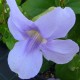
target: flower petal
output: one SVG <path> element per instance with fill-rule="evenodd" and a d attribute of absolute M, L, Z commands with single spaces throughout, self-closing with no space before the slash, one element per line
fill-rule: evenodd
<path fill-rule="evenodd" d="M 11 19 L 10 17 L 8 20 L 8 26 L 11 33 L 16 40 L 24 40 L 25 38 L 23 34 L 17 27 Z"/>
<path fill-rule="evenodd" d="M 24 41 L 20 42 L 17 42 L 14 47 L 10 52 L 8 58 L 8 63 L 11 70 L 19 75 L 20 78 L 24 79 L 28 79 L 33 77 L 37 75 L 40 70 L 40 69 L 42 65 L 42 55 L 40 51 L 38 49 L 33 52 L 29 53 L 28 53 L 26 49 L 28 47 L 26 45 L 28 41 Z"/>
<path fill-rule="evenodd" d="M 35 22 L 36 25 L 39 29 L 43 37 L 47 38 L 51 37 L 52 38 L 59 38 L 67 36 L 66 35 L 73 26 L 75 22 L 75 15 L 72 9 L 68 7 L 67 7 L 63 9 L 60 7 L 58 7 L 53 10 L 49 12 L 41 17 L 36 21 Z"/>
<path fill-rule="evenodd" d="M 16 25 L 19 25 L 17 27 L 21 30 L 26 30 L 30 29 L 30 27 L 33 23 L 33 22 L 27 19 L 20 11 L 17 5 L 15 0 L 6 0 L 10 8 L 10 16 Z"/>
<path fill-rule="evenodd" d="M 74 55 L 79 51 L 79 47 L 78 46 L 74 41 L 70 40 L 53 40 L 49 42 L 48 42 L 42 46 L 42 50 L 44 53 L 43 54 L 45 58 L 54 62 L 58 64 L 63 64 L 68 62 L 73 59 Z"/>

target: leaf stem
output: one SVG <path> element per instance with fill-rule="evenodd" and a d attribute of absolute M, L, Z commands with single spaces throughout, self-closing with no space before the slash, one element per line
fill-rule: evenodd
<path fill-rule="evenodd" d="M 64 7 L 64 0 L 60 0 L 60 3 L 61 7 Z"/>
<path fill-rule="evenodd" d="M 3 24 L 7 23 L 6 22 L 5 17 L 5 0 L 3 0 L 2 3 L 3 7 L 2 5 L 3 11 L 2 12 L 3 20 Z"/>

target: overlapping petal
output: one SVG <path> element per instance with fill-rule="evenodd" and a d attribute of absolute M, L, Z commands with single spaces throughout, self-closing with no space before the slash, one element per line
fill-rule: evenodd
<path fill-rule="evenodd" d="M 78 46 L 74 41 L 70 40 L 53 40 L 49 42 L 48 41 L 46 45 L 45 43 L 42 47 L 43 54 L 46 59 L 49 60 L 53 61 L 54 62 L 59 64 L 63 64 L 68 62 L 73 59 L 74 55 L 79 51 L 79 47 Z"/>
<path fill-rule="evenodd" d="M 33 24 L 33 22 L 25 17 L 21 12 L 18 7 L 15 0 L 6 0 L 10 8 L 10 16 L 14 22 L 16 26 L 17 24 L 18 26 L 17 27 L 20 29 L 26 31 L 24 30 L 29 30 L 31 25 Z"/>
<path fill-rule="evenodd" d="M 10 17 L 8 20 L 8 27 L 11 33 L 16 40 L 24 40 L 26 38 L 24 34 L 26 34 L 22 32 L 17 28 L 17 24 L 16 26 Z"/>
<path fill-rule="evenodd" d="M 10 52 L 8 58 L 8 63 L 11 70 L 19 75 L 20 78 L 24 79 L 28 79 L 37 75 L 42 65 L 42 55 L 40 51 L 38 49 L 33 52 L 28 53 L 27 50 L 26 51 L 28 41 L 20 41 L 22 42 L 17 42 L 14 47 Z"/>
<path fill-rule="evenodd" d="M 68 7 L 67 7 L 63 9 L 60 7 L 58 7 L 53 10 L 49 12 L 41 17 L 36 21 L 35 22 L 35 23 L 39 29 L 43 37 L 48 38 L 54 39 L 57 38 L 65 37 L 66 35 L 73 26 L 75 23 L 75 15 L 72 9 Z"/>

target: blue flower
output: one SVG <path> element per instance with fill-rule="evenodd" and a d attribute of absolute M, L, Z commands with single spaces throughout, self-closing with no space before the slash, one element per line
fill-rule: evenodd
<path fill-rule="evenodd" d="M 72 9 L 68 7 L 66 7 L 63 9 L 60 7 L 58 7 L 42 16 L 37 20 L 35 21 L 34 22 L 28 19 L 22 14 L 18 8 L 16 3 L 15 0 L 7 0 L 7 2 L 10 8 L 10 16 L 8 22 L 8 26 L 11 33 L 16 40 L 18 40 L 17 44 L 16 42 L 12 50 L 9 52 L 8 61 L 9 66 L 12 71 L 18 74 L 21 79 L 28 79 L 33 77 L 37 75 L 39 72 L 42 65 L 43 60 L 42 56 L 43 56 L 48 60 L 50 60 L 58 64 L 63 64 L 68 62 L 73 59 L 74 55 L 79 51 L 79 48 L 77 44 L 73 41 L 69 39 L 65 40 L 61 40 L 58 38 L 62 38 L 65 37 L 70 30 L 73 26 L 75 23 L 75 19 L 76 21 L 75 15 Z"/>

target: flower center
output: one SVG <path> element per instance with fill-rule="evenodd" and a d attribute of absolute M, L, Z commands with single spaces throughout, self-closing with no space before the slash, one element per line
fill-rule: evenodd
<path fill-rule="evenodd" d="M 33 30 L 31 30 L 27 32 L 28 36 L 29 36 L 28 45 L 27 47 L 28 51 L 33 51 L 38 48 L 39 48 L 40 44 L 44 41 L 43 37 L 38 33 L 40 32 Z"/>
<path fill-rule="evenodd" d="M 42 37 L 36 30 L 31 30 L 27 32 L 28 36 L 31 38 L 35 37 L 37 40 L 42 41 L 43 38 Z"/>

